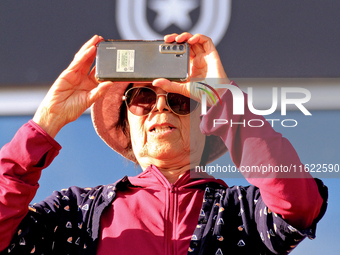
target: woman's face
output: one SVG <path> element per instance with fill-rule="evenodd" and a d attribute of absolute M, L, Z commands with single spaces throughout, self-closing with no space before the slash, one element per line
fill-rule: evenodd
<path fill-rule="evenodd" d="M 130 129 L 130 133 L 133 150 L 137 160 L 143 169 L 153 164 L 160 168 L 171 169 L 181 168 L 187 166 L 187 170 L 199 164 L 202 155 L 205 142 L 205 136 L 199 131 L 200 116 L 200 112 L 198 108 L 189 115 L 181 116 L 174 114 L 167 105 L 165 96 L 159 96 L 155 107 L 152 112 L 145 116 L 137 116 L 128 111 L 128 118 Z M 158 94 L 166 94 L 166 92 L 160 88 L 153 87 L 146 84 L 135 84 L 134 87 L 150 87 Z"/>

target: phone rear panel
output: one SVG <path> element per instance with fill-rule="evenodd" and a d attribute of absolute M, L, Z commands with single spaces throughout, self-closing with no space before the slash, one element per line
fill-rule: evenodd
<path fill-rule="evenodd" d="M 184 81 L 188 79 L 189 47 L 187 43 L 179 44 L 170 44 L 160 40 L 150 41 L 136 41 L 108 40 L 100 43 L 97 48 L 96 67 L 96 76 L 98 80 L 125 81 L 151 81 L 158 78 L 166 78 L 175 81 Z"/>

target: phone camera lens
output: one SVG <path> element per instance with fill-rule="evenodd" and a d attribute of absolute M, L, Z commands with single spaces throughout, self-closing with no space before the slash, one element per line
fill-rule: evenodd
<path fill-rule="evenodd" d="M 180 49 L 182 51 L 184 48 L 183 44 L 182 46 L 181 44 L 179 47 L 179 51 Z"/>
<path fill-rule="evenodd" d="M 177 45 L 174 45 L 173 48 L 174 51 L 178 50 L 177 49 Z"/>
<path fill-rule="evenodd" d="M 167 50 L 170 50 L 171 48 L 171 46 L 167 46 Z"/>
<path fill-rule="evenodd" d="M 166 46 L 164 44 L 162 47 L 162 50 L 166 50 Z"/>

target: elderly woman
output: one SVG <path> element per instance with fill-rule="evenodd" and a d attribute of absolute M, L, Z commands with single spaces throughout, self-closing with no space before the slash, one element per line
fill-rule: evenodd
<path fill-rule="evenodd" d="M 289 178 L 273 173 L 267 178 L 256 178 L 252 175 L 246 176 L 253 187 L 229 187 L 222 181 L 204 175 L 190 176 L 190 170 L 214 160 L 228 150 L 236 166 L 269 165 L 276 166 L 302 164 L 291 144 L 267 124 L 260 128 L 253 128 L 240 125 L 212 125 L 212 120 L 220 118 L 241 122 L 254 117 L 248 110 L 242 115 L 233 116 L 232 111 L 232 93 L 228 90 L 218 89 L 223 105 L 214 105 L 208 102 L 209 110 L 203 117 L 196 108 L 202 94 L 187 83 L 177 83 L 164 79 L 158 79 L 150 83 L 137 83 L 133 84 L 106 82 L 98 83 L 90 69 L 96 55 L 96 46 L 103 38 L 94 35 L 79 51 L 70 65 L 59 77 L 49 91 L 33 118 L 19 130 L 11 142 L 2 149 L 0 155 L 0 229 L 2 254 L 274 254 L 287 254 L 306 236 L 314 238 L 316 225 L 326 210 L 327 188 L 304 172 L 296 173 Z M 53 138 L 68 123 L 75 120 L 91 105 L 94 126 L 102 139 L 118 153 L 141 166 L 144 172 L 134 177 L 126 177 L 114 184 L 85 189 L 74 187 L 54 193 L 45 200 L 32 206 L 28 206 L 36 192 L 41 171 L 50 164 L 61 148 Z M 165 42 L 188 42 L 190 46 L 190 78 L 216 78 L 220 83 L 237 84 L 229 81 L 211 39 L 199 34 L 165 35 Z"/>

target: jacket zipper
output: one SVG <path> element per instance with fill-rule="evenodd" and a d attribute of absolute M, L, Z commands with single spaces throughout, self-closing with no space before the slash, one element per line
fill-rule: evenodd
<path fill-rule="evenodd" d="M 175 224 L 175 203 L 176 189 L 174 184 L 171 184 L 170 189 L 168 189 L 168 205 L 166 225 L 166 240 L 165 238 L 166 244 L 166 254 L 173 255 L 175 254 L 174 247 L 173 236 Z"/>

